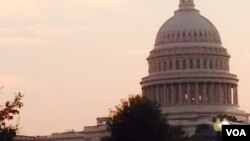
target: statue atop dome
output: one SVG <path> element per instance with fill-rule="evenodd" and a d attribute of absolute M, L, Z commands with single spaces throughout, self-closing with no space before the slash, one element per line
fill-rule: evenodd
<path fill-rule="evenodd" d="M 195 6 L 193 0 L 180 0 L 180 5 L 179 3 L 180 10 L 194 9 Z"/>
<path fill-rule="evenodd" d="M 180 0 L 180 4 L 194 4 L 193 0 Z"/>

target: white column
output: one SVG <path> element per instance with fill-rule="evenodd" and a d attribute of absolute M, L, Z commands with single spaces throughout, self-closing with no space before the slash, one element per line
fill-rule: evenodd
<path fill-rule="evenodd" d="M 142 94 L 143 96 L 149 98 L 147 97 L 146 88 L 148 87 L 143 87 L 142 90 Z"/>
<path fill-rule="evenodd" d="M 236 94 L 235 85 L 233 85 L 233 104 L 236 105 Z"/>
<path fill-rule="evenodd" d="M 214 87 L 215 99 L 215 103 L 218 104 L 219 104 L 219 100 L 220 102 L 219 97 L 219 85 L 218 84 L 220 83 L 214 83 Z"/>
<path fill-rule="evenodd" d="M 182 92 L 182 84 L 181 83 L 177 86 L 179 86 L 178 99 L 179 97 L 179 104 L 182 104 L 183 95 Z"/>
<path fill-rule="evenodd" d="M 232 101 L 232 95 L 231 88 L 231 84 L 228 84 L 228 102 L 230 105 L 233 104 Z"/>
<path fill-rule="evenodd" d="M 236 103 L 238 106 L 238 86 L 236 84 Z"/>
<path fill-rule="evenodd" d="M 146 92 L 146 96 L 149 100 L 150 98 L 150 86 L 147 86 L 146 89 L 145 94 Z"/>
<path fill-rule="evenodd" d="M 156 103 L 156 97 L 155 90 L 155 86 L 153 84 L 151 87 L 151 93 L 152 101 Z"/>
<path fill-rule="evenodd" d="M 156 91 L 155 95 L 156 99 L 156 103 L 159 104 L 160 104 L 160 90 L 159 85 L 156 85 L 156 89 L 155 87 Z"/>
<path fill-rule="evenodd" d="M 160 87 L 160 101 L 162 108 L 164 105 L 164 98 L 165 100 L 163 88 L 165 86 L 161 85 L 160 85 L 159 89 Z"/>
<path fill-rule="evenodd" d="M 235 85 L 234 88 L 234 105 L 238 105 L 238 92 L 237 85 Z"/>
<path fill-rule="evenodd" d="M 167 97 L 166 88 L 166 84 L 163 85 L 163 90 L 162 94 L 163 98 L 162 96 L 163 100 L 163 105 L 161 106 L 165 107 L 167 104 Z"/>
<path fill-rule="evenodd" d="M 150 86 L 147 86 L 146 89 L 146 94 L 148 99 L 151 100 L 150 97 L 151 99 L 150 95 L 151 97 L 150 93 L 151 95 L 150 91 L 151 93 L 150 88 Z"/>
<path fill-rule="evenodd" d="M 199 90 L 199 83 L 195 83 L 195 103 L 198 104 L 199 102 L 199 94 L 198 96 Z"/>
<path fill-rule="evenodd" d="M 228 92 L 227 85 L 228 84 L 224 83 L 224 104 L 228 104 Z"/>
<path fill-rule="evenodd" d="M 215 94 L 214 87 L 214 83 L 212 81 L 211 85 L 210 98 L 211 96 L 210 103 L 213 104 L 215 103 L 215 97 L 216 99 Z"/>
<path fill-rule="evenodd" d="M 219 95 L 219 104 L 223 104 L 223 100 L 222 97 L 223 99 L 222 95 L 223 91 L 222 93 L 222 86 L 220 82 L 218 85 L 219 88 L 218 93 L 219 91 L 218 97 Z"/>
<path fill-rule="evenodd" d="M 204 84 L 202 94 L 202 102 L 203 104 L 207 104 L 207 83 L 205 81 Z"/>
<path fill-rule="evenodd" d="M 174 84 L 171 84 L 171 104 L 174 105 L 175 103 L 175 95 Z"/>
<path fill-rule="evenodd" d="M 167 84 L 166 87 L 166 105 L 170 105 L 171 103 L 171 99 L 170 92 L 171 94 L 170 89 L 170 85 Z"/>
<path fill-rule="evenodd" d="M 190 87 L 190 83 L 187 83 L 187 92 L 188 104 L 190 104 L 191 99 L 191 95 L 190 91 L 191 91 Z"/>

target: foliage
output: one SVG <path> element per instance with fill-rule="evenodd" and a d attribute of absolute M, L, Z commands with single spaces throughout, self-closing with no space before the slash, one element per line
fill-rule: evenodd
<path fill-rule="evenodd" d="M 12 125 L 8 125 L 7 123 L 15 118 L 13 117 L 19 114 L 19 112 L 20 108 L 24 105 L 23 104 L 21 101 L 23 97 L 24 96 L 20 93 L 18 93 L 15 97 L 13 102 L 9 101 L 6 102 L 4 106 L 0 106 L 1 107 L 0 114 L 0 140 L 3 141 L 11 141 L 12 139 L 16 134 L 18 130 L 18 124 L 14 126 Z"/>
<path fill-rule="evenodd" d="M 127 99 L 129 100 L 122 100 L 120 105 L 116 106 L 115 111 L 111 111 L 111 115 L 110 120 L 107 124 L 111 134 L 109 141 L 171 141 L 180 140 L 184 134 L 180 127 L 174 127 L 170 126 L 167 122 L 166 116 L 161 113 L 160 107 L 146 98 L 136 95 L 138 96 L 132 96 Z"/>
<path fill-rule="evenodd" d="M 100 141 L 109 141 L 109 137 L 102 137 Z"/>
<path fill-rule="evenodd" d="M 198 125 L 196 128 L 194 136 L 196 137 L 203 138 L 215 138 L 216 136 L 216 135 L 212 126 L 213 125 L 204 124 L 200 124 L 202 125 Z"/>
<path fill-rule="evenodd" d="M 225 113 L 221 114 L 219 114 L 211 120 L 214 122 L 215 122 L 218 117 L 222 122 L 224 118 L 228 120 L 228 121 L 237 122 L 241 122 L 239 121 L 238 120 L 234 115 L 230 115 Z"/>

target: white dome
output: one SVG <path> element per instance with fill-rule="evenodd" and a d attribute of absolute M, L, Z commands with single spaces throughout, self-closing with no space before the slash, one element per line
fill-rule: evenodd
<path fill-rule="evenodd" d="M 160 45 L 172 43 L 187 42 L 200 42 L 217 43 L 221 44 L 221 41 L 220 36 L 216 28 L 209 20 L 202 16 L 200 14 L 198 10 L 194 9 L 194 4 L 193 6 L 185 7 L 184 6 L 180 4 L 180 9 L 176 11 L 174 16 L 165 22 L 161 28 L 160 29 L 157 36 L 155 46 Z"/>

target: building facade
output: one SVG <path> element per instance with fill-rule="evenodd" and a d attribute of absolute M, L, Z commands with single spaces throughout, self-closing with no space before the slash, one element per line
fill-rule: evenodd
<path fill-rule="evenodd" d="M 222 44 L 219 33 L 214 25 L 209 20 L 202 16 L 198 10 L 195 7 L 193 0 L 180 0 L 179 9 L 175 11 L 174 16 L 166 21 L 160 29 L 157 35 L 154 47 L 147 59 L 149 67 L 149 75 L 143 78 L 141 82 L 142 90 L 143 95 L 160 105 L 164 113 L 168 114 L 168 119 L 171 125 L 183 125 L 190 135 L 194 133 L 195 126 L 206 123 L 211 123 L 212 118 L 219 114 L 224 113 L 236 116 L 240 121 L 248 121 L 249 114 L 243 111 L 239 110 L 238 99 L 238 80 L 237 76 L 231 73 L 229 65 L 230 56 Z"/>
<path fill-rule="evenodd" d="M 101 141 L 102 139 L 103 138 L 109 136 L 110 134 L 107 129 L 106 122 L 109 119 L 107 118 L 97 118 L 97 125 L 95 126 L 90 126 L 84 127 L 84 130 L 82 131 L 76 131 L 72 130 L 64 132 L 57 133 L 53 133 L 49 136 L 27 136 L 19 135 L 15 137 L 14 141 Z"/>
<path fill-rule="evenodd" d="M 15 141 L 50 141 L 49 136 L 29 136 L 19 135 L 15 137 L 14 140 Z"/>

